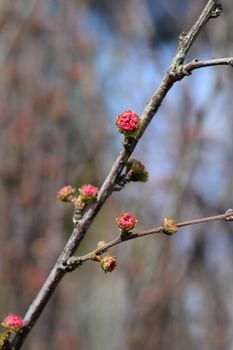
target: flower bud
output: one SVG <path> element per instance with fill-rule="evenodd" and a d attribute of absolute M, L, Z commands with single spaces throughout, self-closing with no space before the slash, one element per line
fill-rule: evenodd
<path fill-rule="evenodd" d="M 127 213 L 122 214 L 116 218 L 116 221 L 119 227 L 122 232 L 127 233 L 133 230 L 137 222 L 137 220 L 135 216 L 129 212 Z"/>
<path fill-rule="evenodd" d="M 105 273 L 110 272 L 111 272 L 115 269 L 117 265 L 117 261 L 115 256 L 109 255 L 104 257 L 103 257 L 100 262 L 102 268 Z"/>
<path fill-rule="evenodd" d="M 129 181 L 138 182 L 147 182 L 148 178 L 148 172 L 144 165 L 139 161 L 135 159 L 131 159 L 127 162 L 126 167 L 126 171 L 128 175 Z"/>
<path fill-rule="evenodd" d="M 71 201 L 76 190 L 76 189 L 69 185 L 68 186 L 64 186 L 59 190 L 57 194 L 57 198 L 64 202 L 68 202 Z"/>
<path fill-rule="evenodd" d="M 170 219 L 164 218 L 163 223 L 163 233 L 167 235 L 172 235 L 177 232 L 178 228 L 177 229 L 176 221 L 172 219 Z"/>
<path fill-rule="evenodd" d="M 23 319 L 21 317 L 14 314 L 10 314 L 3 320 L 2 325 L 2 326 L 6 328 L 10 331 L 12 332 L 16 332 L 20 331 L 24 327 L 25 323 Z"/>
<path fill-rule="evenodd" d="M 79 190 L 80 196 L 79 196 L 82 201 L 87 201 L 95 199 L 97 197 L 99 189 L 96 187 L 90 184 L 86 184 L 79 188 Z"/>
<path fill-rule="evenodd" d="M 131 110 L 126 110 L 126 111 L 119 115 L 115 123 L 120 133 L 124 134 L 126 136 L 133 136 L 135 132 L 139 129 L 140 123 L 141 120 L 137 114 Z"/>

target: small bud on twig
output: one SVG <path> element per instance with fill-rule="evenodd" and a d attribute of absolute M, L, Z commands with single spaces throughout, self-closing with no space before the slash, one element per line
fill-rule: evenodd
<path fill-rule="evenodd" d="M 148 172 L 144 165 L 139 161 L 135 159 L 131 159 L 127 162 L 126 166 L 127 178 L 128 181 L 139 182 L 147 182 L 148 178 Z"/>
<path fill-rule="evenodd" d="M 127 213 L 122 214 L 116 218 L 116 221 L 121 231 L 121 234 L 122 238 L 126 236 L 124 235 L 130 234 L 133 229 L 135 228 L 137 221 L 136 217 L 132 214 L 129 212 Z"/>
<path fill-rule="evenodd" d="M 178 231 L 177 224 L 176 226 L 176 221 L 172 219 L 170 219 L 164 218 L 163 223 L 163 233 L 167 235 L 172 235 Z"/>
<path fill-rule="evenodd" d="M 115 269 L 117 265 L 117 261 L 115 256 L 109 255 L 104 257 L 103 257 L 100 262 L 101 266 L 101 267 L 105 273 L 110 272 L 111 272 Z"/>

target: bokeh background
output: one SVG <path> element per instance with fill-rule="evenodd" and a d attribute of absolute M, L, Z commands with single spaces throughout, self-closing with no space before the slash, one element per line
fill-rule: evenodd
<path fill-rule="evenodd" d="M 114 125 L 116 116 L 129 107 L 140 114 L 170 63 L 175 51 L 179 33 L 190 28 L 207 1 L 158 0 L 78 0 L 0 0 L 0 282 L 0 318 L 11 312 L 23 315 L 36 295 L 72 230 L 72 208 L 56 201 L 56 193 L 65 183 L 78 187 L 85 183 L 101 185 L 121 147 L 121 137 Z M 233 227 L 231 223 L 217 222 L 183 229 L 171 238 L 157 235 L 126 243 L 113 249 L 120 262 L 115 273 L 105 275 L 96 263 L 88 262 L 77 271 L 65 277 L 25 344 L 23 349 L 38 350 L 70 349 L 90 350 L 189 349 L 233 349 Z M 134 156 L 146 165 L 151 173 L 147 184 L 131 184 L 123 191 L 112 196 L 97 217 L 80 248 L 78 254 L 86 253 L 95 247 L 99 240 L 110 240 L 118 234 L 114 217 L 127 210 L 138 216 L 138 229 L 149 228 L 159 225 L 165 216 L 183 220 L 222 213 L 232 206 L 233 182 L 233 101 L 232 97 L 233 73 L 231 67 L 217 67 L 199 70 L 175 85 L 167 97 L 136 150 Z M 188 60 L 231 56 L 233 52 L 233 6 L 231 0 L 225 0 L 223 16 L 210 22 L 190 51 Z"/>

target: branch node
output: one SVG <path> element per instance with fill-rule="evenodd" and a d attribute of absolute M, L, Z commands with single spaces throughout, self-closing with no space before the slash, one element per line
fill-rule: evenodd
<path fill-rule="evenodd" d="M 60 264 L 59 269 L 65 272 L 71 272 L 75 270 L 76 268 L 82 264 L 82 260 L 78 257 L 72 256 L 74 257 L 71 257 L 66 260 L 62 261 L 61 266 Z"/>
<path fill-rule="evenodd" d="M 209 18 L 215 18 L 219 17 L 222 13 L 223 9 L 221 4 L 216 4 L 216 8 L 212 11 Z"/>
<path fill-rule="evenodd" d="M 186 76 L 188 76 L 192 74 L 190 70 L 189 71 L 185 65 L 178 65 L 178 66 L 173 68 L 170 73 L 171 80 L 172 79 L 174 80 L 172 81 L 177 81 L 181 80 Z"/>
<path fill-rule="evenodd" d="M 187 32 L 184 32 L 184 31 L 180 33 L 179 38 L 179 45 L 183 43 L 187 35 Z"/>
<path fill-rule="evenodd" d="M 73 216 L 72 221 L 73 219 L 74 226 L 78 226 L 77 225 L 82 218 L 84 206 L 82 207 L 78 205 L 76 205 L 74 209 Z"/>
<path fill-rule="evenodd" d="M 124 186 L 124 184 L 122 183 L 118 183 L 113 186 L 113 191 L 117 191 L 115 192 L 119 191 L 118 192 L 122 190 Z"/>

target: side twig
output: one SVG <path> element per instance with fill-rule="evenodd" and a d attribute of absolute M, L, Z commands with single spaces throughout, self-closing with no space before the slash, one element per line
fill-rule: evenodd
<path fill-rule="evenodd" d="M 182 70 L 188 74 L 191 74 L 192 71 L 196 69 L 208 67 L 212 66 L 225 65 L 229 65 L 233 67 L 233 57 L 230 57 L 226 58 L 213 59 L 205 60 L 200 60 L 196 59 L 182 66 L 181 69 Z"/>
<path fill-rule="evenodd" d="M 89 260 L 93 260 L 93 256 L 98 256 L 105 252 L 110 248 L 117 245 L 130 240 L 154 234 L 163 233 L 164 229 L 162 225 L 157 227 L 150 229 L 134 233 L 131 233 L 126 236 L 120 235 L 111 241 L 106 243 L 101 244 L 101 248 L 97 248 L 94 250 L 82 256 L 73 256 L 67 260 L 64 266 L 64 271 L 70 272 L 77 268 L 85 262 Z M 229 209 L 223 214 L 193 220 L 185 221 L 176 224 L 177 229 L 178 228 L 200 224 L 216 221 L 233 221 L 233 209 Z"/>

